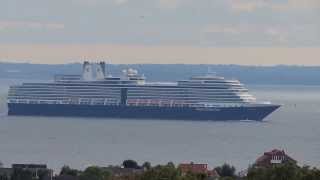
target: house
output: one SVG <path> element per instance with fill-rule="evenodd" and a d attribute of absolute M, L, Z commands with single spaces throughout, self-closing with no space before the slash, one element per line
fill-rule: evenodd
<path fill-rule="evenodd" d="M 32 177 L 35 179 L 39 179 L 41 177 L 43 179 L 52 179 L 53 175 L 53 170 L 47 168 L 47 165 L 43 164 L 12 164 L 12 167 L 13 171 L 22 170 L 28 171 L 32 173 Z"/>
<path fill-rule="evenodd" d="M 48 179 L 48 180 L 52 179 L 53 173 L 54 172 L 50 169 L 48 169 L 46 165 L 40 164 L 13 164 L 11 168 L 0 168 L 0 179 L 10 179 L 16 173 L 23 173 L 21 172 L 26 171 L 30 172 L 33 179 Z"/>
<path fill-rule="evenodd" d="M 13 169 L 11 168 L 7 168 L 1 167 L 0 170 L 0 180 L 3 180 L 10 179 L 12 174 L 13 174 Z"/>
<path fill-rule="evenodd" d="M 292 158 L 285 153 L 284 150 L 281 150 L 275 149 L 269 152 L 266 152 L 261 156 L 257 159 L 254 165 L 256 167 L 270 167 L 274 165 L 290 163 L 291 164 L 295 164 L 298 162 Z"/>
<path fill-rule="evenodd" d="M 208 169 L 208 165 L 206 164 L 196 164 L 192 162 L 190 163 L 184 163 L 179 165 L 178 167 L 181 172 L 182 176 L 185 176 L 186 174 L 192 172 L 190 173 L 201 174 L 205 174 L 209 177 L 214 178 L 218 178 L 219 176 L 217 172 L 214 169 L 210 170 Z"/>

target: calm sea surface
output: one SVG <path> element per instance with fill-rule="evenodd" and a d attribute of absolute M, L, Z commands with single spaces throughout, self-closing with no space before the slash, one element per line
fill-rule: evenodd
<path fill-rule="evenodd" d="M 264 152 L 276 148 L 283 149 L 302 164 L 320 167 L 320 87 L 314 86 L 249 86 L 251 92 L 260 100 L 269 100 L 273 102 L 283 104 L 282 108 L 270 116 L 263 122 L 206 122 L 155 120 L 130 120 L 83 118 L 30 117 L 7 117 L 6 96 L 8 85 L 18 81 L 10 80 L 0 80 L 0 160 L 7 166 L 13 163 L 46 163 L 49 167 L 57 170 L 65 164 L 75 168 L 83 168 L 92 164 L 105 166 L 111 164 L 119 164 L 126 159 L 134 159 L 140 162 L 149 161 L 153 164 L 172 162 L 176 163 L 193 161 L 207 163 L 212 167 L 227 162 L 233 164 L 239 169 L 243 169 L 254 162 L 256 158 Z"/>

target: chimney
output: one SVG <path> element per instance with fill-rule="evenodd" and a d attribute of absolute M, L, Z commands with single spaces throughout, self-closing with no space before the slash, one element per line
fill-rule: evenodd
<path fill-rule="evenodd" d="M 97 80 L 103 80 L 105 77 L 105 62 L 99 62 L 96 67 L 96 76 Z"/>
<path fill-rule="evenodd" d="M 85 61 L 83 65 L 83 80 L 88 81 L 89 81 L 93 80 L 93 76 L 92 72 L 93 74 L 92 69 L 92 65 L 87 61 Z"/>

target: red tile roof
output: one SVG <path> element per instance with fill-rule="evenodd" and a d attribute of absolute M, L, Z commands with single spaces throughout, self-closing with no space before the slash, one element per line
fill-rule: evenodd
<path fill-rule="evenodd" d="M 285 150 L 281 150 L 275 149 L 269 152 L 265 152 L 264 155 L 271 156 L 285 156 L 286 155 L 284 151 Z"/>
<path fill-rule="evenodd" d="M 209 170 L 207 164 L 196 164 L 192 162 L 190 163 L 184 163 L 179 165 L 179 169 L 180 169 L 182 174 L 187 174 L 188 172 L 195 173 L 207 174 L 209 178 L 210 177 L 219 177 L 219 176 L 215 169 Z"/>
<path fill-rule="evenodd" d="M 275 157 L 281 158 L 280 159 L 282 164 L 283 163 L 289 162 L 296 163 L 296 160 L 295 160 L 289 156 L 282 150 L 275 149 L 269 152 L 266 152 L 256 160 L 255 165 L 258 166 L 268 166 L 272 165 L 272 161 L 271 160 Z"/>

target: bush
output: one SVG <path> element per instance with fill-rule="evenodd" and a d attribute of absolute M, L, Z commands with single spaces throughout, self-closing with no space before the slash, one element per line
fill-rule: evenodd
<path fill-rule="evenodd" d="M 70 167 L 65 165 L 65 166 L 62 167 L 60 173 L 60 175 L 65 175 L 74 176 L 78 176 L 79 175 L 79 171 L 75 169 L 71 169 Z"/>
<path fill-rule="evenodd" d="M 80 176 L 80 180 L 109 180 L 111 176 L 111 173 L 109 171 L 103 170 L 103 169 L 96 166 L 90 166 L 92 167 L 88 167 L 83 173 L 82 172 Z"/>
<path fill-rule="evenodd" d="M 215 169 L 220 176 L 223 177 L 235 177 L 235 173 L 236 171 L 235 167 L 230 165 L 226 163 L 221 166 L 215 168 Z"/>
<path fill-rule="evenodd" d="M 247 180 L 319 180 L 320 178 L 320 170 L 313 168 L 315 169 L 310 169 L 309 167 L 305 167 L 301 168 L 295 165 L 289 164 L 281 164 L 283 165 L 279 165 L 268 168 L 254 168 L 254 167 L 249 169 L 247 177 Z"/>
<path fill-rule="evenodd" d="M 140 167 L 136 161 L 132 160 L 124 160 L 122 164 L 124 168 L 126 168 L 139 169 Z"/>

